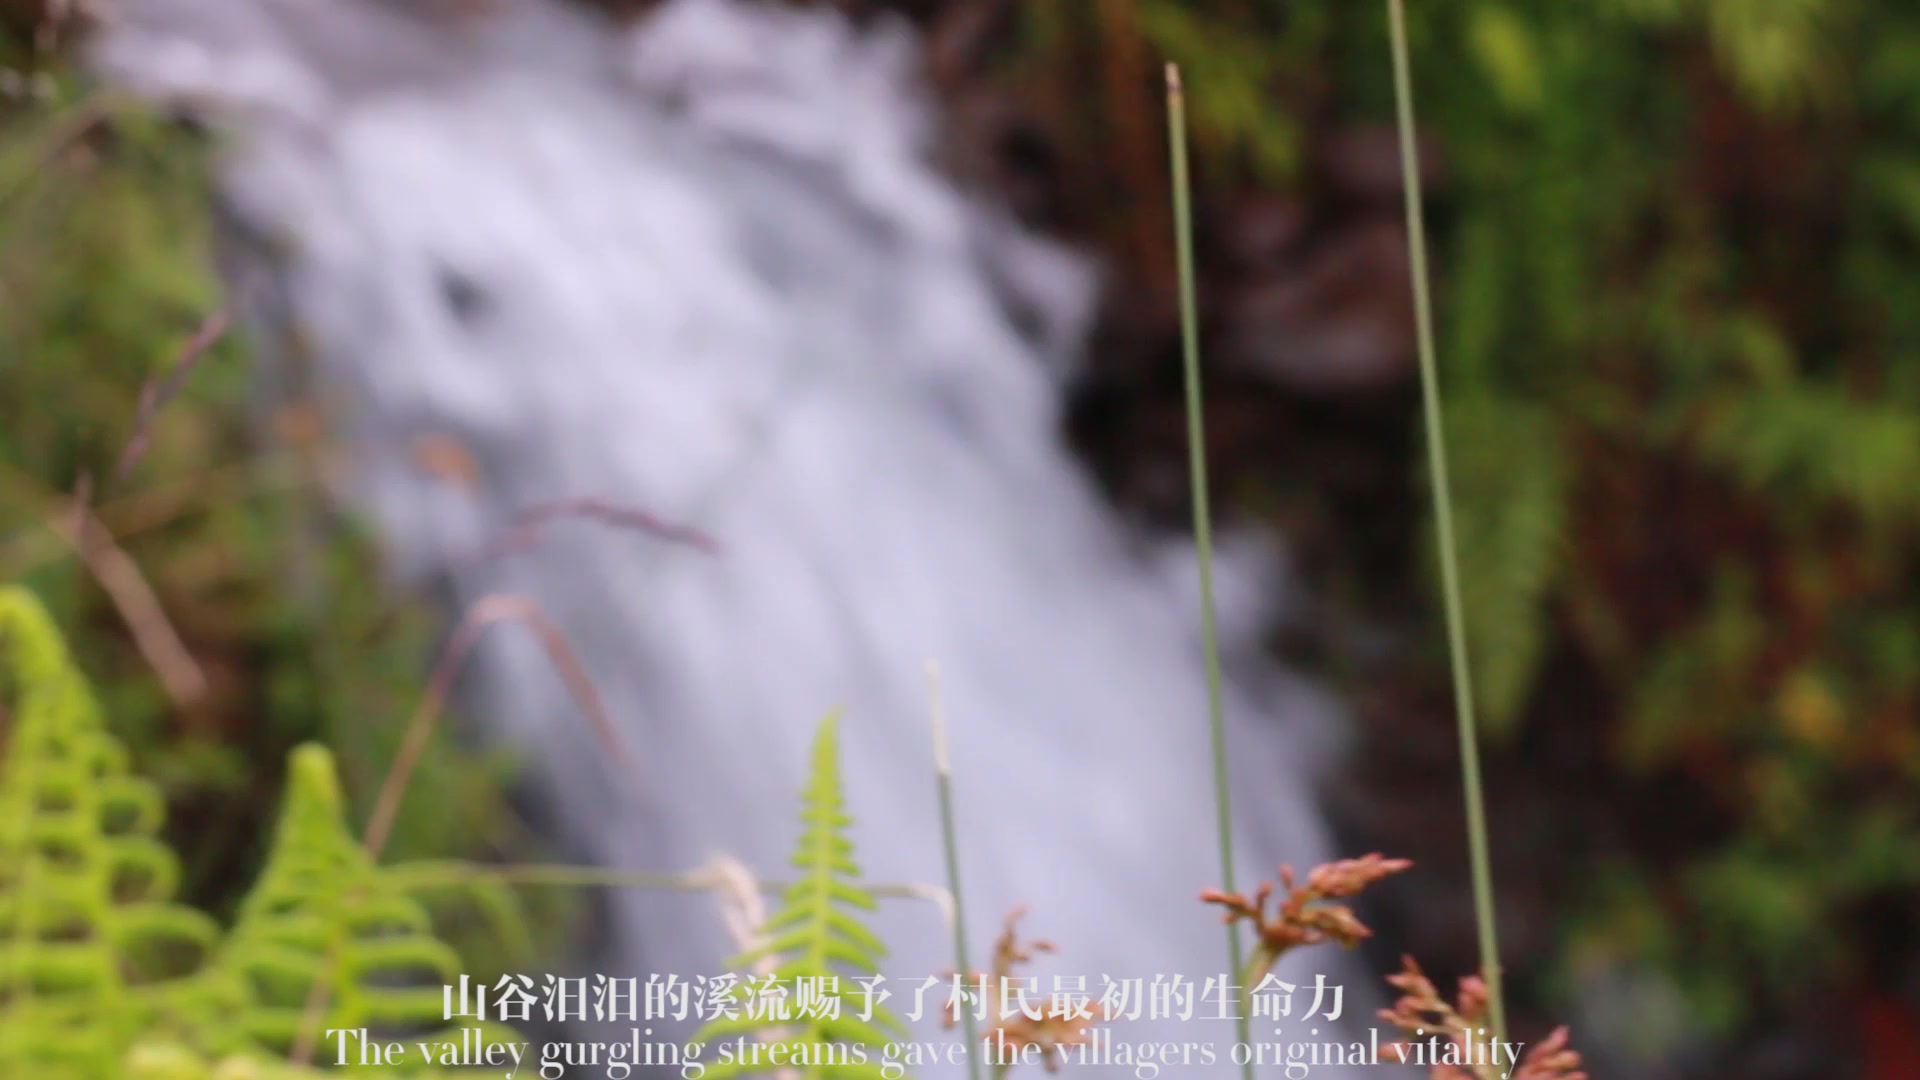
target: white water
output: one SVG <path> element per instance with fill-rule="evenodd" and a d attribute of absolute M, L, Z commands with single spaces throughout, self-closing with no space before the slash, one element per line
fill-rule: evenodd
<path fill-rule="evenodd" d="M 528 752 L 532 775 L 570 844 L 605 865 L 685 871 L 724 851 L 767 877 L 784 876 L 810 737 L 824 712 L 844 705 L 843 752 L 858 860 L 872 881 L 943 883 L 924 668 L 942 666 L 974 950 L 983 963 L 1006 910 L 1031 905 L 1025 928 L 1062 946 L 1037 972 L 1204 978 L 1224 968 L 1224 932 L 1195 894 L 1218 881 L 1203 672 L 1191 559 L 1128 537 L 1059 444 L 1060 384 L 1086 329 L 1093 272 L 963 197 L 924 162 L 934 119 L 913 84 L 913 44 L 902 34 L 859 37 L 832 15 L 683 0 L 640 29 L 618 32 L 541 0 L 507 0 L 485 17 L 431 17 L 398 0 L 142 0 L 115 18 L 98 57 L 106 72 L 143 92 L 191 103 L 232 132 L 221 202 L 235 226 L 229 269 L 256 325 L 290 344 L 274 376 L 309 378 L 334 405 L 358 466 L 349 495 L 372 516 L 405 580 L 442 583 L 456 608 L 496 591 L 533 596 L 574 644 L 640 761 L 637 776 L 608 754 L 526 633 L 497 629 L 474 659 L 468 715 Z M 1242 883 L 1330 857 L 1307 774 L 1332 713 L 1310 690 L 1253 662 L 1260 582 L 1223 580 L 1229 649 L 1258 687 L 1230 699 Z M 733 949 L 707 896 L 624 891 L 587 971 L 711 972 Z M 552 527 L 536 552 L 473 564 L 523 508 L 571 497 L 596 497 L 704 530 L 721 545 L 713 555 L 587 521 Z M 880 919 L 899 1007 L 922 975 L 951 967 L 950 941 L 932 905 L 889 900 Z M 478 463 L 478 483 L 463 486 L 420 466 L 415 444 L 452 435 Z M 1225 1025 L 1142 1021 L 1115 1027 L 1119 1040 L 1229 1040 Z M 1304 987 L 1323 969 L 1349 984 L 1348 1016 L 1361 1012 L 1360 980 L 1328 949 L 1280 972 Z M 1168 1068 L 1166 1076 L 1227 1075 L 1224 1066 Z"/>

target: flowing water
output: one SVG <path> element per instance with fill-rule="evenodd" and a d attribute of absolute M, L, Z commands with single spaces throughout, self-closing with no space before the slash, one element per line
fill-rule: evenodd
<path fill-rule="evenodd" d="M 625 764 L 594 732 L 530 633 L 498 626 L 483 640 L 463 685 L 467 720 L 526 752 L 529 781 L 568 847 L 605 866 L 690 871 L 723 852 L 766 878 L 785 875 L 811 736 L 824 713 L 843 706 L 842 751 L 858 862 L 874 882 L 943 884 L 926 667 L 941 667 L 973 946 L 982 963 L 1007 910 L 1030 906 L 1024 929 L 1060 945 L 1033 973 L 1206 978 L 1225 967 L 1224 932 L 1195 894 L 1219 881 L 1197 593 L 1190 553 L 1130 535 L 1101 500 L 1058 437 L 1062 392 L 1087 325 L 1096 272 L 955 189 L 926 161 L 937 118 L 915 87 L 915 45 L 904 31 L 854 31 L 835 15 L 714 0 L 677 0 L 641 26 L 618 29 L 544 0 L 503 0 L 480 9 L 397 0 L 141 0 L 113 18 L 97 59 L 121 83 L 197 110 L 231 137 L 219 191 L 231 285 L 272 350 L 263 378 L 310 388 L 327 402 L 353 461 L 344 494 L 372 520 L 402 581 L 439 587 L 453 612 L 494 593 L 530 596 L 574 646 L 636 759 Z M 1333 712 L 1311 688 L 1255 659 L 1273 560 L 1252 553 L 1221 581 L 1228 651 L 1241 677 L 1229 700 L 1241 878 L 1330 856 L 1309 778 Z M 712 895 L 625 890 L 580 964 L 610 974 L 712 972 L 735 948 Z M 887 899 L 875 921 L 901 1009 L 922 977 L 952 967 L 950 938 L 935 904 Z M 638 510 L 712 538 L 712 550 L 592 519 L 554 522 L 534 545 L 480 559 L 531 508 L 570 499 Z M 1226 1025 L 1143 1020 L 1114 1026 L 1116 1040 L 1229 1040 Z M 1361 1011 L 1356 978 L 1324 949 L 1280 972 L 1305 988 L 1321 970 L 1349 984 L 1348 1016 Z M 459 468 L 431 467 L 424 446 L 458 447 Z M 1193 1064 L 1161 1075 L 1226 1075 Z"/>

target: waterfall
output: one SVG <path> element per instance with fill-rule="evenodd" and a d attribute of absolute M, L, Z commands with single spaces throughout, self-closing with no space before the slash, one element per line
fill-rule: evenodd
<path fill-rule="evenodd" d="M 400 582 L 440 589 L 452 613 L 495 593 L 530 596 L 578 652 L 635 761 L 610 754 L 531 635 L 500 626 L 477 648 L 463 684 L 464 718 L 523 753 L 527 776 L 567 846 L 606 866 L 687 871 L 724 852 L 762 876 L 783 877 L 815 723 L 837 706 L 857 861 L 873 881 L 943 884 L 926 669 L 941 667 L 975 962 L 983 964 L 1006 911 L 1030 906 L 1023 929 L 1060 945 L 1033 973 L 1205 979 L 1225 968 L 1224 931 L 1196 893 L 1219 882 L 1203 658 L 1190 553 L 1124 529 L 1060 442 L 1061 396 L 1089 323 L 1097 271 L 959 191 L 927 162 L 938 116 L 916 84 L 916 45 L 905 28 L 854 29 L 840 15 L 722 0 L 674 0 L 642 24 L 620 28 L 551 0 L 462 5 L 384 0 L 140 0 L 108 18 L 94 59 L 117 83 L 202 115 L 228 137 L 217 192 L 230 288 L 267 348 L 262 379 L 301 386 L 323 400 L 352 463 L 341 494 L 372 521 Z M 1255 639 L 1280 561 L 1249 543 L 1220 584 L 1235 686 L 1228 702 L 1242 886 L 1332 855 L 1310 786 L 1336 712 L 1310 684 L 1261 664 Z M 623 889 L 585 967 L 610 974 L 711 973 L 734 948 L 710 895 Z M 936 905 L 889 899 L 877 918 L 895 990 L 952 967 L 951 942 Z M 533 508 L 575 498 L 636 510 L 712 538 L 712 550 L 597 520 L 556 520 L 526 549 L 478 559 Z M 1365 1013 L 1363 979 L 1332 949 L 1297 954 L 1278 974 L 1309 989 L 1317 972 L 1346 984 L 1348 1020 Z M 1231 1027 L 1194 1020 L 1117 1024 L 1120 1041 L 1230 1041 Z M 463 470 L 425 467 L 424 444 L 458 446 Z M 1161 1075 L 1226 1075 L 1226 1062 Z"/>

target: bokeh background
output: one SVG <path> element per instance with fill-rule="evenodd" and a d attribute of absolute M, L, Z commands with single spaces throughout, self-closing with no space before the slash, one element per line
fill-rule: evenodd
<path fill-rule="evenodd" d="M 1568 1018 L 1601 1077 L 1920 1078 L 1920 211 L 1920 8 L 1890 0 L 1412 0 L 1412 23 L 1469 636 L 1481 696 L 1501 923 L 1521 1037 Z M 1475 966 L 1457 763 L 1426 493 L 1384 3 L 1351 0 L 853 0 L 849 16 L 918 23 L 946 121 L 940 152 L 952 175 L 1044 232 L 1095 251 L 1110 269 L 1106 309 L 1062 429 L 1122 510 L 1149 528 L 1178 529 L 1188 512 L 1160 63 L 1185 66 L 1195 118 L 1211 447 L 1226 512 L 1285 534 L 1308 592 L 1272 647 L 1351 703 L 1356 746 L 1328 794 L 1346 847 L 1414 857 L 1419 871 L 1383 885 L 1369 910 L 1383 967 L 1412 950 L 1437 974 Z M 420 605 L 381 586 L 377 556 L 317 496 L 328 456 L 307 416 L 256 409 L 244 341 L 230 335 L 195 357 L 127 475 L 116 475 L 148 388 L 175 368 L 221 302 L 209 260 L 205 134 L 92 88 L 72 68 L 75 23 L 52 30 L 38 0 L 0 3 L 0 579 L 29 583 L 52 603 L 143 770 L 165 783 L 190 900 L 221 912 L 255 870 L 288 749 L 316 735 L 340 747 L 349 791 L 370 796 L 420 690 L 437 631 Z M 531 844 L 503 793 L 514 764 L 445 743 L 430 753 L 393 851 L 518 858 Z M 59 530 L 81 492 L 125 561 L 118 571 L 79 561 Z M 129 616 L 127 568 L 151 591 L 165 624 Z M 648 4 L 604 2 L 611 18 L 643 18 Z"/>

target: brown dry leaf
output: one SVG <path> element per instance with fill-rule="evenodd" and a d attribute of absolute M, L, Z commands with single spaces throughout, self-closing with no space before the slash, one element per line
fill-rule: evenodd
<path fill-rule="evenodd" d="M 279 440 L 291 446 L 300 447 L 310 446 L 320 441 L 325 433 L 325 425 L 319 409 L 311 400 L 302 399 L 290 402 L 277 409 L 272 419 L 272 429 Z"/>
<path fill-rule="evenodd" d="M 476 487 L 481 476 L 478 463 L 466 446 L 455 437 L 444 434 L 431 434 L 414 439 L 411 449 L 414 460 L 419 467 L 445 482 L 462 487 Z"/>

